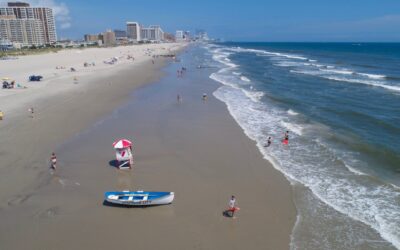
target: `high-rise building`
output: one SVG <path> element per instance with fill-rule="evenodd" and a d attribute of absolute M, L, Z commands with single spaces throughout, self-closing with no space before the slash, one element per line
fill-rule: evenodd
<path fill-rule="evenodd" d="M 141 39 L 147 41 L 159 42 L 164 40 L 164 33 L 160 26 L 158 25 L 152 25 L 148 28 L 141 28 Z"/>
<path fill-rule="evenodd" d="M 159 25 L 151 25 L 150 28 L 156 30 L 154 31 L 155 33 L 155 41 L 163 41 L 164 39 L 164 34 L 165 34 L 164 32 Z"/>
<path fill-rule="evenodd" d="M 112 30 L 108 30 L 102 34 L 103 38 L 103 42 L 104 46 L 114 46 L 116 43 L 116 39 L 115 34 Z"/>
<path fill-rule="evenodd" d="M 184 41 L 185 39 L 184 31 L 180 30 L 177 30 L 175 36 L 176 41 L 179 42 Z"/>
<path fill-rule="evenodd" d="M 137 22 L 127 22 L 127 29 L 126 31 L 128 39 L 129 39 L 133 40 L 137 42 L 141 41 L 141 28 L 139 23 Z"/>
<path fill-rule="evenodd" d="M 164 41 L 169 42 L 174 42 L 176 41 L 175 36 L 174 34 L 168 33 L 165 32 L 164 35 Z"/>
<path fill-rule="evenodd" d="M 184 39 L 187 41 L 191 40 L 190 39 L 190 31 L 185 31 L 184 34 Z"/>
<path fill-rule="evenodd" d="M 115 30 L 117 29 L 114 30 L 115 36 L 117 39 L 120 38 L 126 38 L 127 36 L 127 34 L 125 30 Z"/>
<path fill-rule="evenodd" d="M 206 31 L 202 29 L 197 29 L 195 33 L 196 35 L 195 34 L 195 39 L 202 41 L 208 41 L 209 39 L 208 35 Z"/>
<path fill-rule="evenodd" d="M 14 15 L 16 19 L 35 19 L 39 21 L 43 29 L 44 43 L 49 44 L 55 43 L 57 40 L 54 15 L 53 16 L 53 11 L 51 8 L 43 7 L 30 7 L 29 3 L 19 2 L 9 2 L 7 7 L 0 7 L 0 19 L 3 19 L 4 16 L 10 16 Z"/>
<path fill-rule="evenodd" d="M 152 25 L 147 28 L 143 27 L 137 22 L 127 22 L 127 30 L 126 32 L 128 39 L 138 42 L 142 41 L 146 41 L 159 42 L 164 40 L 164 32 L 159 25 Z"/>
<path fill-rule="evenodd" d="M 40 20 L 36 19 L 18 19 L 13 15 L 9 16 L 0 16 L 0 40 L 7 41 L 14 43 L 18 43 L 24 46 L 36 45 L 36 46 L 45 44 L 43 27 L 41 24 Z"/>
<path fill-rule="evenodd" d="M 89 34 L 85 34 L 84 37 L 85 42 L 98 42 L 98 40 L 102 40 L 99 37 L 99 35 Z"/>

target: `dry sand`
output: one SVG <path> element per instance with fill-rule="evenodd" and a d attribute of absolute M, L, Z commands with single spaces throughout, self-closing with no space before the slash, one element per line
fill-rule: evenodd
<path fill-rule="evenodd" d="M 0 91 L 0 110 L 4 111 L 8 117 L 18 114 L 21 110 L 14 110 L 24 106 L 34 105 L 36 99 L 42 99 L 49 96 L 70 91 L 74 91 L 78 88 L 72 83 L 83 85 L 93 80 L 111 76 L 122 69 L 130 69 L 134 66 L 142 63 L 151 61 L 153 55 L 167 55 L 172 54 L 184 44 L 168 43 L 166 44 L 152 44 L 104 48 L 69 49 L 47 54 L 22 56 L 15 60 L 0 60 L 0 79 L 5 78 L 9 78 L 22 86 L 26 86 L 27 89 L 21 88 L 9 89 Z M 27 78 L 31 75 L 40 75 L 44 77 L 41 82 L 29 82 Z M 113 64 L 107 64 L 103 62 L 110 62 L 113 58 L 118 60 Z M 84 67 L 84 63 L 94 64 L 95 66 Z M 75 68 L 76 72 L 71 72 L 71 68 Z M 133 60 L 127 56 L 133 57 Z M 94 89 L 95 85 L 90 87 Z M 65 67 L 57 69 L 61 66 Z"/>
<path fill-rule="evenodd" d="M 180 64 L 169 65 L 166 77 L 159 82 L 137 89 L 126 104 L 110 113 L 114 106 L 105 111 L 100 103 L 106 101 L 121 104 L 120 98 L 127 96 L 126 91 L 97 94 L 89 102 L 83 102 L 83 98 L 76 98 L 48 108 L 35 120 L 25 120 L 23 126 L 7 127 L 9 137 L 26 138 L 27 154 L 15 153 L 16 148 L 1 148 L 1 176 L 6 173 L 10 178 L 2 180 L 0 190 L 7 190 L 8 185 L 15 186 L 26 181 L 18 173 L 13 174 L 13 166 L 3 167 L 4 158 L 18 158 L 15 167 L 25 172 L 25 178 L 36 174 L 34 181 L 13 192 L 14 196 L 10 198 L 7 191 L 1 200 L 0 221 L 0 248 L 9 249 L 104 249 L 117 247 L 121 249 L 288 249 L 291 231 L 296 217 L 289 182 L 262 157 L 252 140 L 247 138 L 229 114 L 223 104 L 210 95 L 219 85 L 208 79 L 208 74 L 200 72 L 191 60 L 193 56 L 190 51 L 182 56 L 189 73 L 177 80 L 174 73 Z M 176 199 L 172 205 L 147 208 L 122 208 L 103 205 L 103 193 L 108 190 L 139 189 L 159 191 L 175 191 Z M 130 171 L 117 170 L 108 164 L 115 157 L 111 145 L 115 138 L 126 137 L 134 139 L 135 168 Z M 240 209 L 236 219 L 227 218 L 222 215 L 232 194 L 236 195 Z M 54 176 L 49 174 L 47 160 L 49 148 L 55 144 L 59 162 L 59 168 Z M 122 71 L 117 78 L 122 81 L 132 78 L 134 72 Z M 81 124 L 93 124 L 77 134 L 73 124 L 77 121 Z M 203 92 L 210 93 L 207 103 L 200 100 Z M 183 96 L 183 104 L 176 103 L 177 92 Z M 149 66 L 139 69 L 144 80 Z M 106 112 L 110 115 L 98 118 Z M 70 140 L 61 140 L 71 135 Z"/>

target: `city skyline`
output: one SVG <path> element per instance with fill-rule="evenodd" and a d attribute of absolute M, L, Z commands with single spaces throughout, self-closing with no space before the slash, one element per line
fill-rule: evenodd
<path fill-rule="evenodd" d="M 353 41 L 384 41 L 393 42 L 400 41 L 400 12 L 400 2 L 392 0 L 381 1 L 369 0 L 361 2 L 350 2 L 342 0 L 331 2 L 324 2 L 313 0 L 308 1 L 306 5 L 294 0 L 287 0 L 279 2 L 269 1 L 260 2 L 253 0 L 249 0 L 245 2 L 233 3 L 224 0 L 216 3 L 208 0 L 189 4 L 181 0 L 167 1 L 155 0 L 148 3 L 138 3 L 122 0 L 116 2 L 102 1 L 85 1 L 69 0 L 65 1 L 51 0 L 27 0 L 33 6 L 46 5 L 54 9 L 57 27 L 57 32 L 60 39 L 65 38 L 78 39 L 82 38 L 84 34 L 101 32 L 106 29 L 119 29 L 124 30 L 126 21 L 133 20 L 141 20 L 142 25 L 146 26 L 156 23 L 161 24 L 165 32 L 173 33 L 177 30 L 186 30 L 205 29 L 211 37 L 218 37 L 225 40 L 242 41 L 320 41 L 324 42 Z M 8 1 L 0 0 L 0 4 L 4 5 Z"/>

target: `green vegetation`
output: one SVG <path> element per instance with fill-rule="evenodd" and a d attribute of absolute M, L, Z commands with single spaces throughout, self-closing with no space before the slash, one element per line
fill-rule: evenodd
<path fill-rule="evenodd" d="M 85 46 L 82 44 L 77 46 L 67 45 L 65 48 L 60 45 L 42 47 L 39 47 L 33 46 L 29 48 L 24 48 L 20 49 L 0 51 L 0 58 L 5 57 L 9 57 L 9 56 L 13 57 L 17 56 L 32 55 L 42 54 L 51 53 L 56 53 L 61 50 L 66 49 L 79 49 L 94 48 L 98 48 L 101 46 L 95 45 L 89 45 Z"/>
<path fill-rule="evenodd" d="M 44 48 L 27 48 L 15 50 L 1 51 L 0 52 L 0 57 L 17 56 L 32 55 L 39 54 L 52 53 L 50 52 L 56 53 L 62 49 L 63 48 L 50 47 L 46 47 Z"/>

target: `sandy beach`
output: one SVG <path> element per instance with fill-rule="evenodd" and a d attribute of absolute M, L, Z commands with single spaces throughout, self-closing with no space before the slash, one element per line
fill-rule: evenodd
<path fill-rule="evenodd" d="M 139 45 L 142 56 L 135 54 L 135 62 L 125 61 L 115 65 L 101 65 L 102 69 L 82 68 L 81 63 L 64 61 L 62 64 L 78 68 L 77 76 L 65 72 L 40 86 L 26 89 L 28 93 L 2 94 L 0 101 L 1 109 L 6 112 L 6 119 L 0 123 L 0 136 L 2 140 L 0 147 L 0 249 L 103 249 L 113 247 L 125 249 L 289 249 L 290 237 L 296 218 L 296 211 L 293 203 L 291 186 L 282 174 L 274 169 L 261 155 L 254 142 L 247 137 L 228 112 L 224 104 L 211 95 L 220 85 L 208 78 L 213 69 L 197 69 L 199 59 L 196 48 L 187 49 L 180 57 L 182 62 L 165 64 L 170 59 L 157 59 L 154 64 Z M 175 191 L 176 197 L 172 205 L 147 208 L 122 208 L 103 205 L 104 191 L 126 190 Z M 131 170 L 121 171 L 110 165 L 115 156 L 111 143 L 122 136 L 134 141 L 135 167 Z M 241 208 L 236 219 L 224 217 L 222 212 L 227 208 L 230 195 L 237 195 L 237 205 Z M 56 152 L 59 162 L 59 167 L 54 175 L 50 175 L 48 160 L 52 151 Z M 153 53 L 171 53 L 180 48 L 175 44 L 163 45 Z M 188 70 L 183 77 L 177 78 L 175 71 L 184 65 Z M 37 107 L 34 119 L 30 118 L 27 109 L 31 106 Z M 46 75 L 55 74 L 53 69 L 36 73 Z M 176 101 L 177 93 L 184 97 L 181 104 Z M 116 51 L 105 53 L 104 58 L 112 57 Z M 207 102 L 201 99 L 202 92 L 208 94 Z M 121 49 L 132 52 L 133 47 L 110 49 L 115 50 Z M 73 84 L 73 77 L 78 77 L 79 84 Z M 13 72 L 11 66 L 9 74 L 20 75 L 17 71 Z M 32 92 L 32 99 L 22 96 Z M 54 87 L 56 80 L 63 86 Z M 92 56 L 98 52 L 87 50 Z M 45 90 L 52 94 L 42 95 Z M 85 49 L 79 55 L 86 54 Z"/>
<path fill-rule="evenodd" d="M 168 44 L 154 45 L 109 48 L 103 49 L 69 50 L 57 53 L 22 57 L 18 60 L 6 61 L 0 61 L 1 74 L 6 74 L 17 82 L 28 87 L 27 89 L 0 89 L 0 109 L 5 115 L 0 124 L 0 136 L 2 140 L 0 147 L 0 187 L 7 192 L 0 192 L 0 200 L 2 204 L 13 203 L 21 191 L 30 187 L 43 172 L 47 172 L 48 159 L 43 157 L 50 153 L 62 141 L 77 133 L 103 115 L 108 113 L 124 101 L 132 89 L 145 83 L 153 81 L 161 76 L 159 70 L 164 64 L 165 60 L 161 58 L 155 59 L 155 64 L 152 63 L 152 54 L 168 54 L 175 53 L 182 45 Z M 112 66 L 101 62 L 117 54 L 122 56 L 131 55 L 135 57 L 134 61 L 122 58 Z M 33 72 L 43 75 L 44 81 L 29 83 L 26 78 Z M 98 66 L 87 68 L 83 68 L 83 62 L 96 56 Z M 60 71 L 55 69 L 56 65 L 72 65 L 77 71 L 73 75 L 66 69 Z M 34 107 L 34 117 L 32 120 L 28 108 Z M 78 83 L 74 83 L 73 77 L 78 78 Z M 52 72 L 58 72 L 56 76 L 51 77 Z M 25 70 L 32 67 L 33 71 Z"/>

